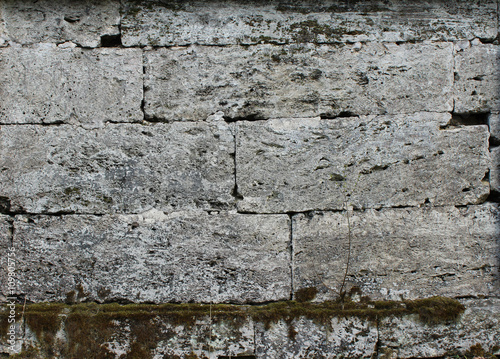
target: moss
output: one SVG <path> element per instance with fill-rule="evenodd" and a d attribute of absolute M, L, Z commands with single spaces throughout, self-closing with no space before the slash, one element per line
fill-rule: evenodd
<path fill-rule="evenodd" d="M 64 189 L 64 191 L 65 195 L 69 196 L 74 195 L 80 195 L 81 191 L 81 189 L 77 187 L 68 187 Z"/>
<path fill-rule="evenodd" d="M 353 302 L 347 297 L 344 302 L 332 301 L 317 303 L 307 302 L 316 296 L 316 288 L 306 288 L 296 292 L 296 298 L 303 301 L 292 301 L 278 302 L 260 305 L 202 304 L 123 304 L 111 303 L 107 304 L 83 303 L 69 305 L 61 303 L 27 305 L 25 316 L 29 327 L 35 332 L 40 344 L 39 349 L 43 351 L 46 357 L 53 357 L 54 338 L 61 325 L 64 312 L 64 324 L 67 337 L 67 345 L 60 349 L 62 357 L 81 358 L 115 358 L 114 354 L 109 351 L 105 344 L 112 340 L 113 335 L 125 324 L 130 328 L 131 341 L 129 351 L 121 359 L 141 358 L 150 358 L 159 341 L 167 340 L 169 335 L 160 330 L 160 323 L 168 323 L 174 326 L 183 326 L 188 329 L 201 319 L 206 318 L 210 315 L 213 323 L 226 322 L 238 329 L 249 319 L 263 323 L 266 328 L 281 320 L 288 324 L 288 335 L 292 341 L 297 334 L 293 321 L 299 318 L 306 318 L 323 325 L 329 325 L 334 317 L 344 318 L 355 317 L 374 321 L 384 317 L 417 314 L 422 321 L 428 324 L 447 323 L 456 319 L 465 309 L 457 300 L 438 297 L 403 302 L 366 300 L 358 303 Z"/>
<path fill-rule="evenodd" d="M 309 287 L 305 288 L 302 288 L 296 291 L 295 294 L 295 299 L 299 302 L 307 302 L 313 300 L 316 296 L 318 292 L 317 288 L 313 287 Z"/>

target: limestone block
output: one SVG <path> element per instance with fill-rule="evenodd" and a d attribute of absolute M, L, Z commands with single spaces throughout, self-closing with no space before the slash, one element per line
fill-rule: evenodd
<path fill-rule="evenodd" d="M 498 353 L 498 339 L 500 335 L 500 299 L 491 298 L 478 300 L 462 300 L 466 308 L 465 312 L 457 323 L 442 324 L 430 326 L 418 322 L 409 317 L 398 318 L 394 317 L 382 319 L 379 325 L 379 336 L 381 351 L 386 347 L 390 348 L 397 353 L 397 358 L 411 358 L 440 357 L 457 351 L 463 353 L 468 350 L 474 345 L 479 344 L 487 351 Z"/>
<path fill-rule="evenodd" d="M 21 287 L 31 301 L 123 301 L 160 303 L 165 302 L 215 302 L 261 302 L 288 299 L 291 288 L 289 258 L 289 218 L 285 215 L 243 215 L 225 212 L 210 214 L 202 211 L 165 213 L 153 210 L 141 215 L 90 216 L 84 215 L 52 216 L 16 216 L 14 242 L 19 251 L 20 263 L 19 278 Z"/>
<path fill-rule="evenodd" d="M 448 207 L 435 207 L 371 210 L 350 212 L 351 242 L 351 254 L 347 279 L 347 291 L 353 286 L 358 286 L 363 294 L 375 299 L 413 299 L 438 295 L 449 297 L 487 296 L 498 294 L 498 249 L 500 245 L 499 209 L 496 205 L 489 204 L 464 208 Z M 302 214 L 294 216 L 292 226 L 293 230 L 294 266 L 294 290 L 315 286 L 319 291 L 316 301 L 336 298 L 344 276 L 348 255 L 349 234 L 346 214 L 341 212 L 319 212 L 309 216 Z"/>
<path fill-rule="evenodd" d="M 322 120 L 318 118 L 302 119 L 275 119 L 267 121 L 237 122 L 236 176 L 239 193 L 244 198 L 237 203 L 240 210 L 248 212 L 298 212 L 322 209 L 342 209 L 346 200 L 357 208 L 373 208 L 403 206 L 415 206 L 427 203 L 438 205 L 461 205 L 482 203 L 489 195 L 489 182 L 483 179 L 490 167 L 490 156 L 488 150 L 488 129 L 486 125 L 474 126 L 449 127 L 450 113 L 421 113 L 407 115 L 383 116 L 365 116 Z"/>
<path fill-rule="evenodd" d="M 101 36 L 110 35 L 119 35 L 120 10 L 120 2 L 113 0 L 60 0 L 56 1 L 50 0 L 40 0 L 36 1 L 26 0 L 3 0 L 0 6 L 0 15 L 4 24 L 4 35 L 2 35 L 0 24 L 0 38 L 6 36 L 8 40 L 23 44 L 32 44 L 42 42 L 60 43 L 70 41 L 85 47 L 98 47 L 101 43 Z"/>
<path fill-rule="evenodd" d="M 377 329 L 375 323 L 371 323 L 367 320 L 362 320 L 352 317 L 346 318 L 332 318 L 329 326 L 321 325 L 305 318 L 295 319 L 289 325 L 283 321 L 272 323 L 268 329 L 264 324 L 256 323 L 256 357 L 261 358 L 275 358 L 279 359 L 298 358 L 333 358 L 341 355 L 350 358 L 369 358 L 375 352 L 377 340 Z M 290 333 L 294 334 L 293 338 Z"/>
<path fill-rule="evenodd" d="M 495 147 L 491 148 L 490 152 L 491 152 L 492 163 L 490 171 L 490 181 L 491 191 L 496 191 L 494 192 L 500 193 L 500 147 L 496 146 L 498 147 Z"/>
<path fill-rule="evenodd" d="M 454 111 L 458 113 L 500 112 L 500 47 L 492 44 L 477 44 L 477 45 L 462 49 L 457 49 L 455 56 L 455 90 L 456 94 Z"/>
<path fill-rule="evenodd" d="M 232 1 L 215 3 L 197 0 L 161 2 L 157 1 L 125 2 L 124 15 L 121 25 L 124 46 L 152 45 L 164 46 L 196 44 L 213 45 L 275 43 L 306 42 L 325 43 L 383 41 L 405 41 L 420 40 L 449 41 L 474 38 L 493 39 L 497 36 L 497 3 L 493 0 L 483 1 L 476 3 L 464 0 L 450 2 L 436 1 L 429 1 L 424 4 L 408 0 L 404 1 L 396 0 L 375 2 L 366 0 L 353 2 L 337 1 L 309 1 L 291 2 L 276 1 L 256 2 Z"/>
<path fill-rule="evenodd" d="M 191 208 L 216 209 L 226 209 L 234 206 L 233 190 L 234 186 L 234 138 L 230 130 L 230 126 L 223 121 L 142 125 L 138 124 L 110 124 L 101 129 L 87 130 L 69 125 L 51 126 L 28 125 L 24 126 L 0 126 L 0 196 L 6 197 L 11 211 L 18 213 L 73 213 L 96 214 L 119 213 L 139 213 L 152 208 L 167 211 Z"/>
<path fill-rule="evenodd" d="M 145 52 L 145 116 L 157 120 L 201 120 L 218 111 L 222 111 L 229 118 L 249 118 L 258 119 L 319 116 L 333 117 L 343 113 L 360 114 L 411 113 L 423 110 L 441 112 L 452 111 L 453 58 L 452 45 L 447 43 L 417 44 L 376 44 L 336 46 L 296 45 L 276 46 L 272 45 L 216 47 L 191 46 L 186 48 L 162 48 Z"/>
<path fill-rule="evenodd" d="M 32 47 L 11 47 L 0 50 L 0 77 L 2 102 L 0 104 L 0 124 L 14 123 L 18 124 L 33 123 L 71 123 L 95 128 L 107 122 L 135 122 L 143 120 L 141 105 L 143 95 L 142 74 L 142 54 L 140 49 L 128 49 L 106 48 L 99 49 L 61 48 L 50 45 L 39 45 Z"/>

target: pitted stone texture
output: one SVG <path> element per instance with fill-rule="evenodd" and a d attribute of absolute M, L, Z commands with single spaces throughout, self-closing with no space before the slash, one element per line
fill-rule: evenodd
<path fill-rule="evenodd" d="M 346 199 L 357 208 L 373 208 L 403 206 L 416 206 L 428 202 L 437 205 L 461 205 L 482 203 L 489 194 L 489 182 L 483 180 L 490 166 L 487 126 L 466 126 L 442 130 L 451 119 L 451 115 L 446 113 L 418 113 L 410 115 L 353 117 L 328 120 L 314 119 L 275 119 L 267 121 L 237 122 L 236 172 L 238 189 L 243 198 L 237 205 L 240 210 L 248 212 L 268 213 L 299 212 L 310 210 L 343 209 Z"/>
<path fill-rule="evenodd" d="M 144 125 L 136 124 L 110 124 L 101 129 L 87 130 L 69 125 L 51 126 L 28 125 L 24 126 L 0 126 L 0 195 L 10 199 L 11 211 L 34 213 L 73 213 L 96 214 L 119 213 L 140 213 L 153 207 L 166 211 L 194 208 L 213 209 L 225 209 L 234 207 L 234 198 L 231 194 L 234 187 L 234 139 L 229 126 L 224 121 Z"/>
<path fill-rule="evenodd" d="M 143 120 L 141 105 L 143 94 L 142 75 L 142 52 L 138 49 L 121 49 L 113 48 L 99 49 L 59 48 L 52 45 L 39 45 L 32 47 L 11 47 L 0 50 L 0 93 L 3 100 L 0 104 L 0 124 L 12 123 L 17 124 L 32 123 L 69 123 L 82 125 L 86 127 L 97 127 L 106 122 L 135 122 Z"/>
<path fill-rule="evenodd" d="M 360 287 L 363 294 L 375 299 L 413 299 L 437 295 L 451 297 L 486 296 L 497 295 L 499 286 L 498 251 L 500 244 L 500 224 L 498 207 L 490 204 L 465 208 L 447 207 L 430 207 L 414 209 L 389 209 L 350 212 L 351 250 L 347 280 L 347 290 L 354 285 Z M 334 299 L 338 294 L 344 275 L 348 256 L 349 230 L 345 213 L 317 213 L 311 216 L 301 214 L 294 216 L 292 225 L 294 244 L 294 289 L 315 287 L 320 291 L 315 300 Z"/>
<path fill-rule="evenodd" d="M 14 243 L 18 249 L 20 262 L 18 275 L 21 287 L 31 301 L 40 302 L 65 300 L 72 297 L 77 300 L 102 301 L 128 300 L 134 302 L 233 302 L 237 303 L 275 301 L 289 298 L 291 288 L 289 258 L 289 220 L 287 215 L 243 215 L 222 212 L 210 215 L 203 211 L 187 212 L 177 212 L 167 215 L 158 211 L 151 211 L 142 215 L 90 216 L 85 215 L 16 217 Z"/>
<path fill-rule="evenodd" d="M 22 44 L 31 44 L 43 42 L 58 43 L 71 41 L 85 47 L 98 47 L 101 43 L 101 35 L 119 35 L 120 13 L 119 15 L 120 2 L 113 0 L 55 0 L 3 0 L 0 6 L 0 23 L 4 21 L 4 35 L 0 32 L 0 43 L 2 37 L 14 42 Z"/>
<path fill-rule="evenodd" d="M 290 45 L 284 46 L 262 45 L 245 48 L 240 46 L 220 47 L 193 46 L 186 48 L 156 49 L 145 53 L 146 76 L 145 111 L 147 117 L 159 120 L 201 120 L 218 111 L 223 111 L 227 118 L 267 118 L 324 116 L 333 117 L 346 112 L 363 115 L 393 113 L 411 113 L 423 110 L 441 112 L 452 110 L 453 59 L 452 45 L 447 43 L 420 44 L 384 44 L 350 45 L 338 47 L 326 45 Z"/>
<path fill-rule="evenodd" d="M 295 319 L 288 324 L 283 321 L 271 323 L 268 329 L 264 324 L 256 323 L 256 358 L 274 358 L 278 359 L 299 358 L 332 358 L 340 356 L 350 358 L 370 358 L 375 352 L 377 340 L 377 329 L 375 324 L 353 317 L 346 318 L 333 318 L 327 326 L 318 324 L 305 318 Z M 290 337 L 290 333 L 296 333 L 294 337 Z"/>
<path fill-rule="evenodd" d="M 489 44 L 478 44 L 461 50 L 457 48 L 455 56 L 455 89 L 456 95 L 454 112 L 459 113 L 500 112 L 500 46 Z"/>
<path fill-rule="evenodd" d="M 404 1 L 394 0 L 377 2 L 364 0 L 352 2 L 338 1 L 310 1 L 290 2 L 276 1 L 256 2 L 234 1 L 218 2 L 208 1 L 172 1 L 168 3 L 156 1 L 132 2 L 125 2 L 125 15 L 121 24 L 124 46 L 147 45 L 164 46 L 196 44 L 213 45 L 275 43 L 304 42 L 325 43 L 383 41 L 403 41 L 422 40 L 449 41 L 474 38 L 493 39 L 497 36 L 497 5 L 495 0 L 483 1 L 479 3 L 463 0 L 451 2 L 435 1 L 428 1 L 424 4 L 408 0 Z"/>
<path fill-rule="evenodd" d="M 188 358 L 194 354 L 201 358 L 211 357 L 216 358 L 236 358 L 240 355 L 242 356 L 254 353 L 254 349 L 255 323 L 248 319 L 238 319 L 227 321 L 218 321 L 207 317 L 197 321 L 191 328 L 160 321 L 161 332 L 165 334 L 165 339 L 161 340 L 155 351 L 158 358 Z"/>
<path fill-rule="evenodd" d="M 498 147 L 494 147 L 489 151 L 491 151 L 492 163 L 490 171 L 490 181 L 491 191 L 495 191 L 498 194 L 500 194 L 500 147 L 496 146 Z"/>
<path fill-rule="evenodd" d="M 386 347 L 392 349 L 398 358 L 423 358 L 440 357 L 457 351 L 463 353 L 468 350 L 474 345 L 479 344 L 488 352 L 498 352 L 498 338 L 500 338 L 500 299 L 491 298 L 478 300 L 462 300 L 466 310 L 457 323 L 442 324 L 430 326 L 422 324 L 410 317 L 398 318 L 394 317 L 382 319 L 379 325 L 379 336 L 381 353 Z"/>

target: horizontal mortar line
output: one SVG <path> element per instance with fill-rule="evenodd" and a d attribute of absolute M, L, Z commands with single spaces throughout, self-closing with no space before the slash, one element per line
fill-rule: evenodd
<path fill-rule="evenodd" d="M 4 48 L 14 48 L 18 46 L 24 48 L 28 48 L 43 44 L 48 44 L 55 45 L 56 48 L 62 48 L 58 46 L 71 41 L 75 46 L 74 48 L 85 49 L 89 50 L 107 48 L 134 49 L 141 49 L 145 51 L 151 51 L 147 48 L 154 49 L 166 49 L 187 48 L 192 46 L 209 47 L 239 47 L 246 48 L 254 46 L 269 45 L 278 46 L 301 45 L 315 45 L 319 46 L 324 45 L 330 45 L 334 46 L 341 45 L 353 45 L 357 43 L 366 44 L 371 44 L 375 43 L 384 44 L 394 44 L 398 45 L 409 44 L 419 44 L 424 43 L 428 44 L 447 43 L 453 44 L 458 41 L 471 41 L 476 37 L 468 39 L 447 39 L 439 40 L 419 39 L 403 41 L 386 41 L 382 40 L 362 41 L 352 41 L 350 40 L 334 42 L 278 42 L 280 41 L 272 42 L 272 41 L 248 44 L 239 43 L 217 44 L 207 44 L 193 43 L 178 45 L 162 45 L 140 44 L 136 45 L 100 46 L 92 47 L 80 45 L 69 40 L 64 42 L 43 42 L 24 44 L 9 40 L 5 46 L 0 46 L 0 50 Z M 493 38 L 479 38 L 482 44 L 492 43 L 497 40 L 497 37 Z M 17 45 L 12 47 L 11 43 Z"/>
<path fill-rule="evenodd" d="M 462 208 L 477 207 L 482 206 L 489 203 L 497 204 L 497 202 L 486 201 L 480 204 L 454 205 L 455 204 L 443 205 L 421 205 L 411 206 L 407 205 L 397 206 L 384 207 L 372 208 L 353 208 L 351 212 L 362 213 L 371 210 L 380 211 L 385 210 L 389 210 L 420 209 L 445 208 L 449 207 Z M 282 212 L 257 212 L 237 211 L 238 214 L 255 215 L 285 215 L 294 216 L 299 214 L 303 214 L 307 215 L 317 213 L 343 213 L 348 212 L 344 209 L 313 209 L 309 210 L 296 211 Z"/>

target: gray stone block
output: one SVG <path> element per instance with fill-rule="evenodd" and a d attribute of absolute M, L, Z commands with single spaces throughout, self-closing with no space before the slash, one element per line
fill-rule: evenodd
<path fill-rule="evenodd" d="M 237 205 L 240 210 L 248 212 L 270 213 L 299 212 L 311 210 L 342 209 L 346 200 L 358 208 L 372 208 L 406 206 L 415 206 L 427 203 L 438 205 L 461 205 L 482 203 L 489 196 L 489 183 L 484 178 L 490 166 L 490 157 L 488 149 L 488 129 L 486 125 L 478 126 L 446 127 L 451 119 L 451 114 L 425 112 L 408 115 L 352 117 L 329 120 L 313 119 L 276 119 L 267 121 L 237 122 L 236 172 L 238 189 L 243 198 Z M 468 146 L 456 146 L 465 142 Z"/>
<path fill-rule="evenodd" d="M 496 298 L 476 300 L 461 300 L 467 309 L 457 323 L 433 325 L 425 325 L 409 317 L 399 318 L 393 317 L 380 320 L 379 329 L 380 351 L 384 352 L 389 347 L 397 358 L 410 358 L 441 357 L 458 351 L 463 353 L 479 343 L 486 351 L 498 354 L 498 339 L 500 335 L 500 300 Z"/>
<path fill-rule="evenodd" d="M 5 24 L 0 26 L 0 44 L 2 38 L 11 41 L 22 44 L 32 44 L 42 42 L 59 43 L 70 41 L 85 47 L 98 47 L 101 43 L 101 36 L 108 35 L 119 35 L 120 13 L 120 2 L 113 0 L 56 0 L 40 0 L 36 1 L 24 0 L 3 0 L 0 6 L 0 22 Z"/>
<path fill-rule="evenodd" d="M 32 47 L 11 47 L 0 50 L 0 76 L 2 101 L 0 105 L 0 124 L 53 123 L 70 123 L 90 127 L 98 127 L 107 122 L 136 122 L 144 120 L 141 105 L 143 94 L 142 75 L 142 54 L 140 49 L 122 49 L 112 48 L 100 49 L 60 48 L 50 45 L 40 45 Z"/>
<path fill-rule="evenodd" d="M 152 210 L 141 215 L 90 216 L 84 215 L 56 216 L 16 216 L 14 242 L 19 251 L 20 265 L 18 274 L 21 288 L 30 300 L 36 302 L 69 300 L 153 302 L 232 302 L 237 303 L 275 301 L 289 298 L 291 287 L 289 240 L 289 218 L 285 215 L 243 215 L 225 212 L 210 214 L 202 211 L 186 212 L 175 212 L 167 215 L 159 211 Z"/>
<path fill-rule="evenodd" d="M 101 129 L 87 130 L 69 125 L 51 126 L 28 125 L 24 126 L 0 126 L 0 196 L 6 197 L 13 212 L 20 213 L 82 213 L 86 214 L 137 213 L 153 208 L 167 211 L 191 208 L 216 209 L 228 209 L 234 206 L 233 190 L 234 186 L 234 138 L 230 130 L 230 126 L 223 121 L 144 125 L 138 124 L 110 124 Z"/>
<path fill-rule="evenodd" d="M 424 4 L 408 0 L 404 1 L 397 0 L 372 2 L 364 0 L 352 2 L 336 1 L 308 1 L 292 2 L 274 1 L 258 2 L 232 1 L 228 2 L 182 1 L 165 3 L 157 1 L 125 2 L 124 15 L 121 25 L 124 46 L 152 45 L 164 46 L 196 44 L 211 45 L 244 44 L 306 42 L 325 43 L 383 41 L 393 42 L 419 40 L 450 41 L 475 38 L 494 39 L 497 35 L 497 3 L 493 0 L 475 3 L 465 0 L 451 2 L 437 1 L 429 1 Z"/>
<path fill-rule="evenodd" d="M 500 46 L 489 44 L 477 44 L 464 49 L 456 48 L 455 61 L 455 89 L 456 95 L 454 112 L 459 113 L 500 112 Z"/>
<path fill-rule="evenodd" d="M 305 318 L 295 319 L 288 324 L 282 320 L 276 323 L 272 323 L 268 329 L 264 324 L 256 323 L 256 358 L 274 358 L 278 359 L 299 358 L 332 358 L 340 356 L 351 358 L 369 358 L 374 355 L 378 338 L 376 325 L 367 320 L 361 320 L 355 317 L 339 318 L 335 317 L 326 325 L 321 325 Z M 294 337 L 290 337 L 290 332 L 296 333 Z"/>
<path fill-rule="evenodd" d="M 489 204 L 464 208 L 448 207 L 435 207 L 373 210 L 350 212 L 351 242 L 351 254 L 347 280 L 347 290 L 357 285 L 363 294 L 375 299 L 413 299 L 438 295 L 450 297 L 489 296 L 497 295 L 499 286 L 498 271 L 498 249 L 500 245 L 500 227 L 498 206 Z M 316 300 L 334 299 L 338 294 L 344 276 L 348 255 L 349 234 L 346 213 L 329 213 L 300 214 L 293 217 L 294 281 L 294 290 L 315 286 L 319 291 Z"/>
<path fill-rule="evenodd" d="M 343 113 L 353 113 L 358 115 L 408 113 L 423 111 L 443 112 L 452 110 L 453 60 L 452 44 L 440 43 L 419 44 L 374 44 L 337 46 L 295 45 L 280 46 L 262 45 L 245 48 L 237 46 L 223 47 L 192 46 L 187 48 L 156 49 L 145 53 L 145 112 L 147 117 L 158 120 L 201 120 L 218 111 L 222 111 L 226 117 L 233 118 L 245 117 L 262 119 L 286 117 L 310 117 L 315 116 L 334 117 Z"/>

